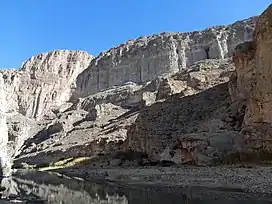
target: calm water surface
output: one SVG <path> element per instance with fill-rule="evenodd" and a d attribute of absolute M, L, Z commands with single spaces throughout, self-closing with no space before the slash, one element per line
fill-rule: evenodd
<path fill-rule="evenodd" d="M 6 187 L 6 190 L 2 192 L 2 199 L 0 203 L 41 203 L 64 204 L 184 204 L 214 204 L 218 203 L 223 204 L 254 203 L 258 204 L 265 203 L 271 203 L 268 198 L 255 197 L 241 192 L 235 192 L 214 190 L 210 190 L 202 188 L 174 188 L 154 186 L 125 186 L 107 182 L 85 182 L 81 180 L 60 176 L 62 175 L 51 174 L 44 172 L 26 172 L 21 171 L 16 173 L 12 178 L 3 179 L 1 185 Z"/>

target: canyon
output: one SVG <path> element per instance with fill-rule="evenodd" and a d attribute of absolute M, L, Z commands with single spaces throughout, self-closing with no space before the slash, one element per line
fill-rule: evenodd
<path fill-rule="evenodd" d="M 131 40 L 95 57 L 83 51 L 58 50 L 37 55 L 24 62 L 19 70 L 0 70 L 0 130 L 1 134 L 0 151 L 1 163 L 4 175 L 10 174 L 11 168 L 31 168 L 38 169 L 63 168 L 73 166 L 85 165 L 98 168 L 155 165 L 182 165 L 186 164 L 205 165 L 233 164 L 245 162 L 268 162 L 271 158 L 271 104 L 270 100 L 271 36 L 272 7 L 271 6 L 259 17 L 252 17 L 229 25 L 217 26 L 200 31 L 185 33 L 163 33 Z"/>

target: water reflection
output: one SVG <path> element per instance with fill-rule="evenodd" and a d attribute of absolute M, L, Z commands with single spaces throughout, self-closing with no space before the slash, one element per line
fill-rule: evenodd
<path fill-rule="evenodd" d="M 32 203 L 77 204 L 159 204 L 181 204 L 185 203 L 196 204 L 221 203 L 219 204 L 229 203 L 233 204 L 238 203 L 272 203 L 264 200 L 257 200 L 257 198 L 251 196 L 240 192 L 214 191 L 202 189 L 190 188 L 183 189 L 177 188 L 168 188 L 156 186 L 127 186 L 106 182 L 85 182 L 80 180 L 49 173 L 31 171 L 33 172 L 19 171 L 11 178 L 7 178 L 3 179 L 1 185 L 7 189 L 3 191 L 2 198 L 10 202 L 14 202 L 19 200 L 25 203 Z"/>

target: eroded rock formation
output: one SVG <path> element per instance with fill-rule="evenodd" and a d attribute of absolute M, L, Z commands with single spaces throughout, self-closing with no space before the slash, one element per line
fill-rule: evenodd
<path fill-rule="evenodd" d="M 182 101 L 184 96 L 189 96 L 197 103 L 203 100 L 193 99 L 194 95 L 216 85 L 227 82 L 234 68 L 232 64 L 227 60 L 205 60 L 196 63 L 187 69 L 174 74 L 168 74 L 158 77 L 152 81 L 142 85 L 138 85 L 134 83 L 127 83 L 122 86 L 114 87 L 108 89 L 78 100 L 76 102 L 60 106 L 55 112 L 57 118 L 53 120 L 39 133 L 25 142 L 21 153 L 15 163 L 18 168 L 23 163 L 40 166 L 61 160 L 63 158 L 88 156 L 89 157 L 98 157 L 98 155 L 113 155 L 120 151 L 143 151 L 146 149 L 140 149 L 133 145 L 129 148 L 130 140 L 127 136 L 137 117 L 141 117 L 141 111 L 150 106 L 153 107 L 157 101 L 157 107 L 172 100 L 172 105 L 177 106 L 182 114 L 185 107 L 178 105 L 178 101 Z M 219 100 L 211 99 L 216 107 L 227 103 L 219 97 Z M 219 92 L 218 95 L 223 94 L 223 99 L 228 96 L 228 86 L 225 84 L 225 92 Z M 141 139 L 141 135 L 136 135 L 132 142 L 133 143 Z M 154 112 L 164 117 L 164 114 L 159 112 L 159 109 L 155 109 Z M 110 165 L 117 165 L 116 161 L 111 160 Z M 204 110 L 209 103 L 208 103 L 203 105 Z M 212 106 L 206 110 L 210 113 Z M 201 99 L 207 96 L 202 94 Z M 162 124 L 160 128 L 166 127 Z M 187 108 L 193 108 L 193 105 Z M 197 122 L 197 117 L 194 121 Z M 169 114 L 169 117 L 173 115 Z"/>
<path fill-rule="evenodd" d="M 52 117 L 55 117 L 51 110 L 67 101 L 68 101 L 72 94 L 73 89 L 73 85 L 78 74 L 87 68 L 92 58 L 93 57 L 85 52 L 78 51 L 58 50 L 52 52 L 41 54 L 26 61 L 19 70 L 0 70 L 1 87 L 1 119 L 1 134 L 4 146 L 0 150 L 7 153 L 9 157 L 13 157 L 17 155 L 25 141 L 30 137 L 37 134 L 41 128 L 43 128 L 42 124 Z M 12 164 L 9 158 L 8 164 L 3 166 L 11 166 Z M 41 124 L 36 123 L 41 120 Z M 0 158 L 6 158 L 4 156 Z"/>
<path fill-rule="evenodd" d="M 20 70 L 1 70 L 3 85 L 1 98 L 6 102 L 3 127 L 8 127 L 8 155 L 15 159 L 13 167 L 44 167 L 72 158 L 89 157 L 93 166 L 125 165 L 125 160 L 150 161 L 166 161 L 178 164 L 190 163 L 207 165 L 219 162 L 228 155 L 244 150 L 244 124 L 251 125 L 252 117 L 249 117 L 249 109 L 256 87 L 248 81 L 254 81 L 255 63 L 261 63 L 261 56 L 257 58 L 255 49 L 262 53 L 266 52 L 255 44 L 263 44 L 254 37 L 254 43 L 248 42 L 234 49 L 237 44 L 252 40 L 252 35 L 257 16 L 228 26 L 219 26 L 196 32 L 184 33 L 164 33 L 132 40 L 101 54 L 95 58 L 85 52 L 61 50 L 39 55 L 25 62 Z M 233 55 L 237 71 L 229 58 Z M 126 155 L 127 151 L 133 154 Z"/>
<path fill-rule="evenodd" d="M 272 145 L 271 141 L 272 135 L 271 136 L 272 108 L 271 101 L 272 97 L 271 81 L 272 74 L 271 73 L 272 68 L 271 59 L 272 51 L 271 53 L 272 43 L 271 37 L 272 35 L 272 5 L 259 17 L 253 37 L 253 41 L 242 44 L 237 47 L 235 51 L 234 60 L 236 67 L 236 71 L 237 87 L 231 92 L 235 93 L 232 97 L 237 101 L 245 104 L 246 108 L 244 111 L 244 117 L 242 129 L 242 133 L 244 138 L 244 151 L 254 155 L 258 155 L 259 159 L 271 159 L 271 155 Z"/>
<path fill-rule="evenodd" d="M 75 84 L 75 80 L 79 73 L 86 69 L 92 58 L 92 56 L 85 52 L 78 51 L 58 50 L 52 52 L 41 54 L 26 61 L 19 70 L 1 70 L 4 80 L 5 85 L 4 88 L 8 99 L 9 99 L 7 104 L 8 112 L 17 112 L 29 118 L 41 119 L 46 115 L 50 117 L 50 110 L 61 105 L 65 102 L 68 101 L 72 94 Z"/>
<path fill-rule="evenodd" d="M 239 21 L 229 26 L 219 26 L 200 31 L 185 33 L 162 33 L 157 35 L 141 37 L 135 40 L 131 40 L 106 52 L 102 53 L 92 61 L 89 67 L 78 76 L 77 85 L 77 92 L 78 96 L 84 97 L 88 95 L 115 85 L 121 85 L 128 81 L 139 83 L 150 81 L 165 73 L 173 73 L 185 69 L 194 63 L 201 60 L 208 59 L 224 59 L 232 56 L 233 51 L 236 45 L 251 39 L 257 17 L 253 17 L 243 21 Z"/>
<path fill-rule="evenodd" d="M 233 54 L 233 61 L 236 67 L 236 71 L 232 75 L 227 89 L 227 84 L 223 84 L 202 92 L 191 97 L 183 97 L 179 94 L 164 103 L 157 103 L 152 105 L 140 113 L 135 123 L 130 128 L 128 132 L 128 138 L 125 143 L 125 149 L 134 149 L 141 152 L 146 152 L 152 158 L 156 160 L 168 160 L 179 163 L 211 164 L 217 162 L 232 162 L 237 161 L 241 162 L 245 161 L 264 162 L 271 159 L 271 150 L 272 145 L 271 140 L 271 90 L 270 86 L 271 82 L 271 54 L 272 43 L 271 39 L 272 31 L 271 27 L 272 23 L 272 5 L 259 17 L 252 41 L 248 41 L 238 45 Z"/>
<path fill-rule="evenodd" d="M 6 97 L 4 89 L 3 90 L 4 84 L 3 79 L 1 73 L 0 75 L 0 136 L 1 134 L 0 143 L 0 160 L 2 169 L 2 173 L 5 175 L 9 175 L 10 174 L 11 162 L 11 158 L 9 154 L 8 153 L 8 129 L 6 121 Z"/>

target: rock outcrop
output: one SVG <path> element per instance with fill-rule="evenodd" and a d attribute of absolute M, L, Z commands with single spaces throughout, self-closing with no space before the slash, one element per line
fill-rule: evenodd
<path fill-rule="evenodd" d="M 239 21 L 229 26 L 220 26 L 206 29 L 206 30 L 187 33 L 163 33 L 147 37 L 142 37 L 135 40 L 131 40 L 106 52 L 102 53 L 92 61 L 89 67 L 78 76 L 77 83 L 77 96 L 84 97 L 88 95 L 115 85 L 121 85 L 128 81 L 139 83 L 150 81 L 165 73 L 173 73 L 185 69 L 194 63 L 201 60 L 208 59 L 223 59 L 231 57 L 234 49 L 238 44 L 252 39 L 252 35 L 257 17 L 253 17 L 243 21 Z"/>
<path fill-rule="evenodd" d="M 241 132 L 244 138 L 244 147 L 243 151 L 251 155 L 257 155 L 255 159 L 261 159 L 259 160 L 267 159 L 271 160 L 272 150 L 272 145 L 271 141 L 272 137 L 271 133 L 272 127 L 272 94 L 271 83 L 272 76 L 271 71 L 272 67 L 271 62 L 271 54 L 272 42 L 271 38 L 272 34 L 272 5 L 259 17 L 253 37 L 253 41 L 244 43 L 238 46 L 235 51 L 234 58 L 234 62 L 236 66 L 236 72 L 234 77 L 237 81 L 233 87 L 232 85 L 233 100 L 243 103 L 246 108 L 243 110 L 244 114 L 242 130 Z"/>
<path fill-rule="evenodd" d="M 233 54 L 233 61 L 236 67 L 236 71 L 232 74 L 229 85 L 225 84 L 219 85 L 195 95 L 182 98 L 182 95 L 178 94 L 170 100 L 160 103 L 154 104 L 140 113 L 135 123 L 129 129 L 128 134 L 128 138 L 125 143 L 125 150 L 134 150 L 147 153 L 149 157 L 155 160 L 169 160 L 176 163 L 213 164 L 218 162 L 222 163 L 238 161 L 241 162 L 247 161 L 261 162 L 270 161 L 272 153 L 271 132 L 272 128 L 271 123 L 271 76 L 271 54 L 272 43 L 271 39 L 272 31 L 272 5 L 258 18 L 256 29 L 253 37 L 253 41 L 248 41 L 238 45 Z"/>
<path fill-rule="evenodd" d="M 220 162 L 225 156 L 243 149 L 243 124 L 250 124 L 243 119 L 249 115 L 247 107 L 254 88 L 247 81 L 255 80 L 252 73 L 255 73 L 253 63 L 254 54 L 247 55 L 247 51 L 256 45 L 249 42 L 233 51 L 237 44 L 252 40 L 252 35 L 257 16 L 226 26 L 220 26 L 207 29 L 203 31 L 186 33 L 164 33 L 129 41 L 102 54 L 95 58 L 85 52 L 60 50 L 42 54 L 27 60 L 19 70 L 0 70 L 3 85 L 0 91 L 5 102 L 2 127 L 8 127 L 8 131 L 4 131 L 9 137 L 3 144 L 8 144 L 8 156 L 15 158 L 14 167 L 44 167 L 75 158 L 88 157 L 92 166 L 125 165 L 124 160 L 130 160 L 166 161 L 178 164 L 191 163 L 208 165 Z M 252 68 L 248 68 L 248 63 L 244 63 L 244 58 L 251 58 L 247 61 L 252 64 Z M 237 72 L 230 58 L 233 54 Z M 135 152 L 128 156 L 126 152 Z M 239 65 L 243 71 L 239 72 Z"/>
<path fill-rule="evenodd" d="M 204 60 L 194 64 L 187 69 L 174 74 L 168 74 L 158 77 L 154 80 L 143 85 L 138 85 L 134 83 L 128 83 L 121 86 L 113 87 L 81 99 L 76 102 L 62 106 L 55 110 L 56 118 L 46 125 L 39 133 L 25 141 L 23 148 L 21 153 L 15 162 L 15 167 L 22 167 L 21 164 L 26 163 L 29 165 L 43 166 L 60 160 L 64 158 L 76 157 L 98 157 L 98 155 L 113 155 L 120 151 L 129 151 L 128 144 L 131 139 L 126 137 L 130 130 L 130 126 L 134 124 L 137 117 L 142 117 L 140 111 L 147 107 L 161 104 L 169 101 L 173 101 L 173 106 L 177 105 L 178 97 L 172 94 L 178 94 L 181 100 L 185 96 L 194 95 L 216 85 L 227 82 L 234 69 L 233 65 L 227 60 Z M 216 107 L 228 103 L 220 99 L 213 101 Z M 132 146 L 133 151 L 143 151 L 146 149 L 140 149 Z M 140 135 L 136 135 L 133 141 L 140 140 Z M 226 85 L 224 94 L 228 96 Z M 181 112 L 183 112 L 183 107 L 179 106 Z M 195 101 L 201 103 L 201 100 L 197 99 Z M 159 113 L 159 109 L 155 109 L 155 112 Z M 203 108 L 209 104 L 208 101 Z M 114 165 L 114 161 L 109 164 Z M 219 91 L 218 95 L 223 94 Z"/>
<path fill-rule="evenodd" d="M 151 160 L 163 160 L 172 161 L 178 164 L 188 163 L 201 164 L 210 164 L 214 163 L 216 159 L 220 159 L 227 152 L 235 152 L 236 145 L 242 144 L 239 140 L 239 132 L 234 131 L 230 124 L 223 119 L 227 112 L 228 108 L 231 102 L 228 90 L 228 85 L 225 82 L 212 88 L 190 96 L 184 97 L 183 94 L 176 94 L 171 98 L 161 103 L 157 103 L 152 105 L 140 113 L 135 123 L 128 129 L 128 137 L 124 145 L 126 151 L 133 150 L 131 151 L 146 152 Z"/>
<path fill-rule="evenodd" d="M 26 61 L 19 70 L 1 70 L 4 80 L 7 97 L 9 99 L 7 104 L 8 112 L 17 112 L 29 118 L 41 119 L 46 115 L 50 115 L 50 110 L 61 105 L 65 102 L 68 101 L 72 94 L 75 84 L 75 80 L 79 73 L 86 69 L 92 59 L 92 56 L 85 52 L 78 51 L 58 50 L 52 52 L 41 54 Z"/>
<path fill-rule="evenodd" d="M 3 142 L 1 150 L 10 157 L 14 157 L 19 153 L 22 146 L 28 138 L 36 134 L 42 127 L 43 129 L 42 123 L 47 123 L 46 121 L 52 117 L 55 117 L 52 111 L 54 108 L 59 106 L 68 101 L 72 94 L 75 81 L 78 74 L 87 68 L 92 58 L 93 57 L 85 52 L 78 51 L 58 50 L 52 52 L 41 54 L 26 61 L 19 70 L 0 70 L 1 90 L 1 120 L 1 134 Z M 5 166 L 12 166 L 10 158 Z M 37 124 L 38 120 L 42 120 L 41 124 Z M 0 158 L 9 158 L 7 157 L 3 156 Z"/>
<path fill-rule="evenodd" d="M 4 175 L 8 175 L 10 174 L 11 162 L 11 158 L 9 154 L 8 153 L 8 129 L 6 121 L 6 98 L 5 93 L 3 89 L 4 85 L 3 79 L 1 73 L 0 75 L 0 136 L 1 134 L 0 143 L 0 162 L 2 168 L 2 172 Z"/>

